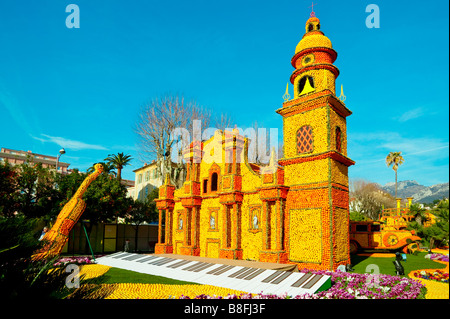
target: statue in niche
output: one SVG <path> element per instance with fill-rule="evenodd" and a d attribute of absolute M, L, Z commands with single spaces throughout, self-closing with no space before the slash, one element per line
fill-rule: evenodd
<path fill-rule="evenodd" d="M 183 229 L 183 220 L 180 215 L 179 220 L 179 225 L 178 229 L 181 230 Z"/>
<path fill-rule="evenodd" d="M 253 218 L 253 229 L 258 229 L 258 219 L 257 214 L 255 211 Z"/>
<path fill-rule="evenodd" d="M 211 213 L 210 216 L 210 229 L 215 229 L 215 220 L 214 213 Z"/>

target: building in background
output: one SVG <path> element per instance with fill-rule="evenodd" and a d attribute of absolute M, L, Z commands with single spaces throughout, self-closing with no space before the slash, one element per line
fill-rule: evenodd
<path fill-rule="evenodd" d="M 0 162 L 7 162 L 13 165 L 19 165 L 28 162 L 37 163 L 41 163 L 44 168 L 56 169 L 56 165 L 57 157 L 55 156 L 45 155 L 34 153 L 29 150 L 27 151 L 23 151 L 4 148 L 1 148 L 0 155 Z M 58 162 L 58 171 L 65 175 L 71 172 L 68 168 L 71 164 L 59 161 Z"/>
<path fill-rule="evenodd" d="M 144 166 L 133 171 L 135 174 L 135 178 L 134 187 L 129 189 L 128 194 L 135 200 L 145 200 L 148 194 L 155 188 L 159 188 L 162 184 L 161 179 L 158 173 L 157 169 L 157 165 L 156 160 L 149 164 L 145 163 Z"/>

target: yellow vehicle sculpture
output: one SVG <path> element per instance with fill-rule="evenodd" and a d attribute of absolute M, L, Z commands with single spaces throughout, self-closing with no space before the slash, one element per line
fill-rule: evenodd
<path fill-rule="evenodd" d="M 405 253 L 411 253 L 419 248 L 418 243 L 422 238 L 416 236 L 414 230 L 407 230 L 406 228 L 409 221 L 413 220 L 414 216 L 409 213 L 409 208 L 395 208 L 393 209 L 384 209 L 379 221 L 350 221 L 350 252 L 355 253 L 361 250 L 392 250 L 396 251 L 401 250 Z"/>

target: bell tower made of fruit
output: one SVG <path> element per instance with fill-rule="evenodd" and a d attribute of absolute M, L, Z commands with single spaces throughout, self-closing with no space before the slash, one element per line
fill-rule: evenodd
<path fill-rule="evenodd" d="M 339 265 L 350 264 L 349 245 L 349 208 L 348 167 L 355 163 L 347 156 L 347 129 L 346 117 L 352 114 L 343 102 L 344 98 L 336 96 L 335 81 L 339 74 L 338 68 L 334 64 L 338 54 L 332 47 L 332 43 L 321 30 L 320 20 L 312 13 L 305 26 L 305 33 L 296 48 L 291 64 L 295 69 L 289 79 L 294 88 L 293 99 L 286 99 L 281 108 L 276 111 L 283 119 L 284 157 L 279 160 L 279 164 L 284 167 L 284 184 L 289 187 L 285 210 L 285 246 L 288 253 L 288 261 L 300 264 L 306 268 L 335 270 Z"/>

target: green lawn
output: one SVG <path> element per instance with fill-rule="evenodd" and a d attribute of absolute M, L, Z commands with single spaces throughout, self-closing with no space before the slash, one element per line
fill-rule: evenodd
<path fill-rule="evenodd" d="M 194 284 L 198 284 L 191 282 L 177 280 L 159 276 L 146 274 L 112 267 L 101 277 L 101 282 L 105 284 L 122 283 L 134 283 L 157 284 L 171 284 L 175 285 Z"/>
<path fill-rule="evenodd" d="M 355 273 L 365 273 L 370 271 L 368 269 L 366 272 L 366 267 L 371 264 L 377 265 L 381 274 L 396 275 L 395 267 L 393 263 L 395 259 L 394 257 L 389 258 L 381 257 L 368 257 L 355 255 L 351 255 L 351 262 Z M 410 272 L 414 270 L 435 268 L 436 269 L 441 269 L 446 267 L 446 265 L 433 261 L 423 258 L 428 253 L 424 252 L 420 252 L 417 256 L 409 254 L 407 256 L 407 260 L 401 262 L 404 268 L 406 277 Z"/>

